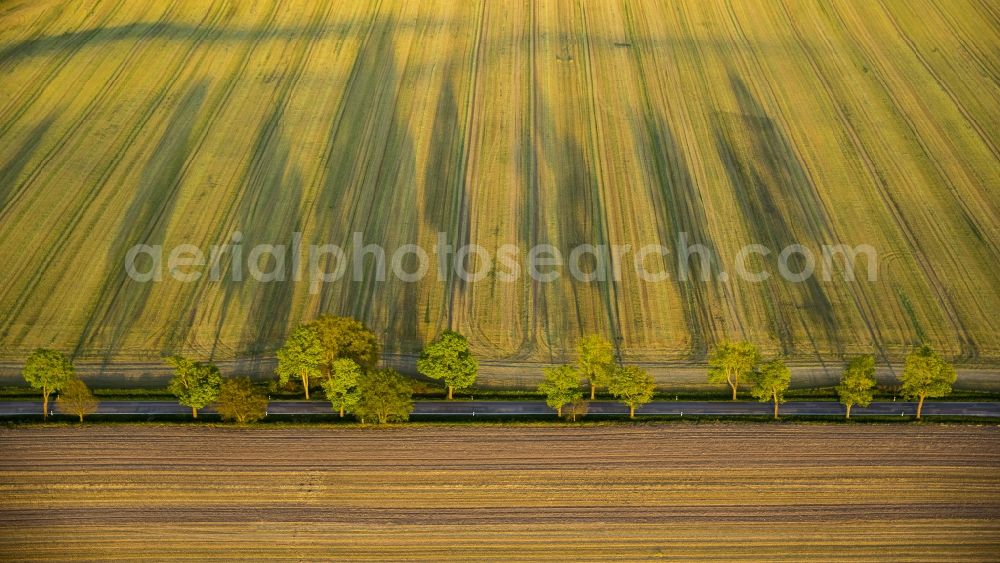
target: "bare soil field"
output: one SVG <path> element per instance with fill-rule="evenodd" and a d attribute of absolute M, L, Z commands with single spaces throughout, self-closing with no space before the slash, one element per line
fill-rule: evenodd
<path fill-rule="evenodd" d="M 988 560 L 1000 552 L 1000 427 L 767 425 L 691 425 L 567 427 L 454 427 L 220 429 L 207 427 L 41 427 L 0 429 L 0 558 L 73 560 L 155 558 L 428 559 L 593 559 L 626 558 L 779 560 L 808 558 L 816 560 Z"/>

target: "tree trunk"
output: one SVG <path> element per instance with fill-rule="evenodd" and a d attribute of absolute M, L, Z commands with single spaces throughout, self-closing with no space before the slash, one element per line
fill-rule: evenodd
<path fill-rule="evenodd" d="M 919 398 L 916 413 L 916 417 L 917 419 L 921 419 L 922 412 L 922 408 L 925 396 L 920 394 Z"/>
<path fill-rule="evenodd" d="M 774 400 L 774 419 L 778 419 L 779 417 L 779 403 L 777 398 L 775 395 Z"/>
<path fill-rule="evenodd" d="M 852 406 L 851 404 L 847 404 L 846 407 L 846 418 L 849 419 L 850 419 L 851 410 Z"/>
<path fill-rule="evenodd" d="M 737 399 L 738 379 L 736 383 L 731 384 L 732 394 L 732 400 L 734 401 L 738 400 Z"/>
<path fill-rule="evenodd" d="M 341 406 L 339 410 L 339 415 L 342 419 L 343 418 L 345 414 L 345 410 L 343 406 Z"/>
<path fill-rule="evenodd" d="M 595 400 L 596 389 L 596 385 L 592 382 L 591 381 L 590 388 L 590 392 L 591 390 L 590 396 L 590 400 Z"/>
<path fill-rule="evenodd" d="M 48 410 L 49 392 L 43 390 L 43 420 L 48 418 Z"/>
<path fill-rule="evenodd" d="M 562 406 L 558 406 L 560 407 L 557 407 L 557 416 L 561 417 L 562 415 Z"/>
<path fill-rule="evenodd" d="M 192 407 L 192 414 L 193 418 L 197 419 L 198 415 L 197 409 L 198 408 Z"/>
<path fill-rule="evenodd" d="M 305 395 L 305 400 L 309 400 L 309 391 L 308 376 L 306 375 L 302 375 L 301 377 L 304 389 Z"/>
<path fill-rule="evenodd" d="M 452 386 L 448 386 L 448 394 L 447 398 L 448 400 L 452 400 L 453 398 L 453 388 Z"/>
<path fill-rule="evenodd" d="M 81 413 L 78 413 L 79 417 L 79 420 L 81 423 L 84 422 L 84 415 L 81 411 Z"/>
<path fill-rule="evenodd" d="M 630 419 L 634 419 L 635 413 L 635 407 L 631 405 L 629 405 L 630 412 L 629 417 L 630 415 Z"/>

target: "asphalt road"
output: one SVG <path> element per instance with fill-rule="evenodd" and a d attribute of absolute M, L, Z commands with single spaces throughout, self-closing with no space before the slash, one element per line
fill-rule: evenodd
<path fill-rule="evenodd" d="M 542 415 L 555 414 L 543 401 L 418 401 L 414 405 L 413 415 L 454 416 L 493 416 Z M 648 404 L 637 410 L 637 415 L 708 415 L 713 416 L 770 415 L 774 412 L 772 404 L 746 401 L 730 402 L 690 401 L 663 401 Z M 163 415 L 190 414 L 190 409 L 168 401 L 102 401 L 97 414 L 122 415 Z M 1000 402 L 925 402 L 923 415 L 982 417 L 1000 417 Z M 782 404 L 779 412 L 784 415 L 804 415 L 819 416 L 844 415 L 844 407 L 835 401 L 796 401 Z M 325 400 L 308 401 L 272 401 L 269 406 L 269 414 L 293 415 L 300 414 L 332 414 L 331 406 Z M 876 402 L 866 408 L 854 407 L 851 415 L 915 415 L 916 404 L 911 402 Z M 41 401 L 2 401 L 0 405 L 0 416 L 36 414 L 41 411 Z M 608 401 L 595 401 L 590 403 L 589 413 L 624 415 L 629 411 L 619 403 Z M 214 409 L 206 408 L 200 412 L 212 413 Z"/>

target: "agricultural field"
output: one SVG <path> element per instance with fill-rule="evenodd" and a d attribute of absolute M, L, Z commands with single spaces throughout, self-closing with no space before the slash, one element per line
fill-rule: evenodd
<path fill-rule="evenodd" d="M 797 362 L 814 363 L 875 350 L 894 361 L 921 342 L 970 367 L 1000 365 L 1000 7 L 988 0 L 835 2 L 687 0 L 529 1 L 518 2 L 273 0 L 246 2 L 178 0 L 6 0 L 0 11 L 0 359 L 15 361 L 37 346 L 59 347 L 84 360 L 143 363 L 173 352 L 220 360 L 270 356 L 293 325 L 323 313 L 357 316 L 384 338 L 388 353 L 411 354 L 446 327 L 460 330 L 486 360 L 526 362 L 565 360 L 582 333 L 606 334 L 634 361 L 697 362 L 721 338 L 745 338 Z M 649 258 L 650 269 L 671 274 L 669 282 L 646 283 L 635 273 L 633 254 L 620 258 L 621 280 L 501 281 L 493 269 L 482 282 L 462 282 L 453 268 L 415 283 L 370 275 L 324 284 L 222 280 L 135 282 L 124 273 L 125 253 L 135 245 L 224 245 L 239 231 L 245 248 L 262 244 L 333 244 L 350 249 L 354 232 L 389 251 L 411 243 L 432 251 L 440 231 L 454 244 L 476 243 L 492 254 L 508 243 L 521 250 L 548 243 L 567 253 L 579 244 L 677 247 L 680 233 L 712 250 L 711 281 L 681 281 L 675 256 Z M 835 262 L 832 280 L 754 283 L 729 275 L 741 248 L 756 242 L 774 250 L 752 267 L 775 273 L 777 252 L 797 242 L 818 254 L 822 245 L 869 245 L 878 251 L 877 279 L 870 281 L 861 259 L 856 282 L 842 281 L 843 263 Z M 165 510 L 148 515 L 167 543 L 183 535 Z M 631 541 L 629 535 L 583 521 L 589 540 Z M 533 533 L 559 535 L 559 521 L 527 525 Z M 927 522 L 916 518 L 899 532 L 919 537 Z M 293 534 L 293 528 L 268 526 L 259 536 Z M 701 528 L 680 522 L 674 533 L 698 535 Z M 766 527 L 751 521 L 719 537 Z M 843 533 L 871 528 L 840 522 Z M 343 530 L 335 521 L 309 525 Z M 444 531 L 427 542 L 451 540 Z M 987 524 L 955 525 L 958 532 Z M 406 535 L 426 524 L 414 520 Z"/>
<path fill-rule="evenodd" d="M 457 559 L 578 560 L 639 559 L 844 560 L 987 560 L 1000 553 L 1000 429 L 993 426 L 677 424 L 627 427 L 427 426 L 380 429 L 295 427 L 245 430 L 181 426 L 117 426 L 8 428 L 0 430 L 0 557 L 6 560 L 52 559 L 65 561 L 101 558 L 272 559 L 428 560 Z"/>

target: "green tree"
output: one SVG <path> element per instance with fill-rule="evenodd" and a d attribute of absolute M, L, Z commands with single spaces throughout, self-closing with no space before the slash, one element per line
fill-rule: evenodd
<path fill-rule="evenodd" d="M 709 360 L 708 382 L 715 384 L 727 383 L 732 391 L 732 400 L 737 400 L 737 393 L 741 377 L 749 377 L 760 360 L 759 352 L 753 344 L 748 342 L 722 342 L 713 352 Z"/>
<path fill-rule="evenodd" d="M 174 356 L 167 359 L 167 364 L 174 368 L 174 376 L 169 385 L 168 390 L 177 397 L 180 404 L 191 408 L 193 418 L 197 418 L 199 409 L 211 404 L 218 398 L 223 379 L 217 367 L 211 364 L 204 364 L 179 356 Z"/>
<path fill-rule="evenodd" d="M 74 378 L 75 370 L 70 360 L 60 352 L 48 349 L 37 349 L 28 357 L 22 372 L 24 380 L 34 389 L 42 391 L 43 403 L 43 418 L 47 418 L 49 411 L 48 404 L 51 393 L 58 391 L 65 385 Z"/>
<path fill-rule="evenodd" d="M 276 370 L 280 384 L 284 385 L 292 378 L 299 378 L 304 389 L 305 399 L 309 400 L 310 381 L 319 377 L 322 372 L 321 368 L 325 358 L 325 353 L 315 326 L 308 324 L 297 327 L 287 338 L 283 346 L 276 353 L 278 364 Z"/>
<path fill-rule="evenodd" d="M 589 402 L 585 400 L 582 397 L 566 405 L 563 410 L 563 416 L 574 422 L 576 421 L 578 417 L 582 417 L 587 415 L 589 411 Z"/>
<path fill-rule="evenodd" d="M 791 378 L 790 371 L 781 359 L 776 359 L 771 361 L 764 363 L 754 370 L 751 377 L 753 385 L 751 391 L 752 396 L 762 402 L 774 401 L 774 418 L 777 419 L 779 415 L 779 404 L 784 402 L 784 394 L 789 387 Z"/>
<path fill-rule="evenodd" d="M 464 389 L 470 387 L 475 381 L 478 371 L 478 362 L 472 353 L 467 340 L 463 335 L 451 330 L 445 330 L 438 338 L 429 344 L 423 349 L 417 362 L 417 369 L 423 376 L 444 381 L 448 389 L 448 400 L 453 399 L 453 389 Z"/>
<path fill-rule="evenodd" d="M 407 421 L 413 409 L 412 392 L 412 386 L 410 381 L 392 369 L 380 369 L 367 372 L 362 376 L 359 386 L 359 399 L 354 411 L 363 424 L 368 419 L 373 419 L 382 424 L 393 421 Z"/>
<path fill-rule="evenodd" d="M 380 352 L 378 340 L 373 332 L 357 319 L 325 315 L 307 324 L 315 330 L 320 342 L 323 352 L 322 368 L 328 376 L 332 370 L 334 362 L 338 359 L 345 358 L 353 360 L 364 369 L 369 370 L 375 369 L 378 363 Z"/>
<path fill-rule="evenodd" d="M 625 366 L 614 371 L 608 386 L 609 392 L 627 406 L 630 410 L 629 417 L 634 419 L 635 409 L 651 401 L 655 390 L 655 383 L 653 377 L 646 371 L 636 366 Z"/>
<path fill-rule="evenodd" d="M 864 355 L 853 359 L 844 370 L 839 384 L 836 388 L 840 401 L 846 408 L 846 418 L 850 418 L 852 406 L 857 405 L 863 407 L 869 406 L 873 400 L 876 381 L 874 377 L 875 369 L 875 360 L 873 355 Z"/>
<path fill-rule="evenodd" d="M 612 344 L 607 339 L 595 334 L 590 334 L 583 337 L 578 344 L 577 348 L 579 369 L 580 373 L 590 382 L 590 399 L 594 400 L 596 396 L 596 391 L 599 386 L 607 386 L 617 368 Z"/>
<path fill-rule="evenodd" d="M 943 360 L 929 346 L 923 346 L 918 350 L 911 353 L 907 356 L 901 378 L 901 395 L 908 399 L 918 399 L 916 415 L 917 419 L 921 419 L 923 403 L 926 398 L 938 398 L 950 394 L 957 377 L 955 370 L 952 366 Z"/>
<path fill-rule="evenodd" d="M 334 409 L 339 411 L 340 418 L 344 416 L 346 411 L 353 409 L 360 397 L 358 386 L 363 374 L 362 368 L 353 360 L 348 358 L 341 358 L 333 362 L 331 374 L 322 384 L 327 397 Z"/>
<path fill-rule="evenodd" d="M 563 406 L 583 398 L 583 393 L 580 387 L 580 373 L 571 366 L 563 365 L 544 369 L 544 381 L 539 385 L 538 391 L 546 395 L 546 402 L 548 406 L 557 410 L 557 416 L 563 416 Z"/>
<path fill-rule="evenodd" d="M 60 391 L 56 401 L 58 407 L 60 412 L 77 415 L 80 422 L 83 422 L 85 415 L 94 414 L 97 410 L 99 403 L 85 383 L 81 380 L 74 377 L 65 384 Z"/>
<path fill-rule="evenodd" d="M 236 422 L 240 424 L 259 421 L 266 416 L 269 402 L 266 392 L 258 387 L 248 377 L 226 378 L 221 386 L 216 406 L 217 411 L 223 420 Z"/>

